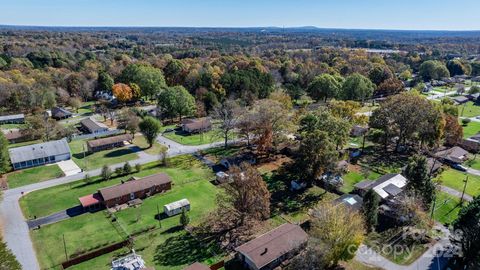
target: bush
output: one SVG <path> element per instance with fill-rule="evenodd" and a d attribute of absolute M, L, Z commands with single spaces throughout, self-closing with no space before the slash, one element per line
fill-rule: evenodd
<path fill-rule="evenodd" d="M 118 176 L 123 175 L 124 171 L 122 167 L 118 167 L 116 168 L 115 169 L 115 174 Z"/>
<path fill-rule="evenodd" d="M 102 179 L 106 181 L 110 179 L 112 175 L 112 170 L 106 165 L 105 164 L 102 168 L 101 175 Z"/>
<path fill-rule="evenodd" d="M 132 173 L 132 168 L 130 164 L 128 163 L 130 162 L 126 162 L 123 167 L 123 170 L 124 174 L 128 174 L 127 175 L 131 173 Z"/>
<path fill-rule="evenodd" d="M 461 120 L 463 125 L 466 126 L 471 122 L 471 119 L 467 118 L 464 118 Z"/>
<path fill-rule="evenodd" d="M 141 164 L 137 164 L 139 163 L 135 164 L 135 170 L 138 172 L 140 172 L 142 168 Z"/>

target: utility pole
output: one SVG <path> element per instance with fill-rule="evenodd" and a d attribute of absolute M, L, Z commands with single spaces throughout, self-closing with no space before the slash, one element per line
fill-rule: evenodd
<path fill-rule="evenodd" d="M 65 254 L 65 260 L 68 261 L 67 248 L 66 249 L 65 235 L 64 234 L 62 235 L 63 237 L 64 250 Z"/>
<path fill-rule="evenodd" d="M 158 203 L 157 205 L 157 216 L 159 223 L 159 227 L 162 228 L 161 222 L 161 218 Z"/>
<path fill-rule="evenodd" d="M 87 166 L 86 153 L 85 144 L 82 144 L 83 150 L 83 155 L 84 163 L 85 171 L 87 171 Z"/>
<path fill-rule="evenodd" d="M 464 181 L 464 185 L 461 198 L 461 203 L 463 203 L 464 196 L 466 188 L 468 181 L 468 175 L 467 175 L 465 180 Z"/>

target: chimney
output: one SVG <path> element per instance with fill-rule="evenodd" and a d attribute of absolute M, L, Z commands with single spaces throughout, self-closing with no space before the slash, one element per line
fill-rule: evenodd
<path fill-rule="evenodd" d="M 265 248 L 263 252 L 260 254 L 261 256 L 265 255 L 268 251 L 268 248 Z"/>

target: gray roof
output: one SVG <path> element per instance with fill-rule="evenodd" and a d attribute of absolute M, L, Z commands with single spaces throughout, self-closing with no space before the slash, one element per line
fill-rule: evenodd
<path fill-rule="evenodd" d="M 91 118 L 88 118 L 81 121 L 81 124 L 91 132 L 93 133 L 98 130 L 101 130 L 108 129 L 108 127 L 102 123 L 100 123 L 96 121 Z"/>
<path fill-rule="evenodd" d="M 383 188 L 383 190 L 392 196 L 396 196 L 402 192 L 403 190 L 400 188 L 392 184 L 391 184 L 387 185 L 387 186 Z"/>
<path fill-rule="evenodd" d="M 359 196 L 355 194 L 345 194 L 334 200 L 335 205 L 337 205 L 342 204 L 351 209 L 358 210 L 360 210 L 362 207 L 363 203 L 363 199 Z"/>
<path fill-rule="evenodd" d="M 0 116 L 0 121 L 14 120 L 19 119 L 25 119 L 24 114 L 17 114 L 13 115 L 8 115 Z"/>
<path fill-rule="evenodd" d="M 14 148 L 9 149 L 10 159 L 12 163 L 16 163 L 26 161 L 52 156 L 55 156 L 65 154 L 70 154 L 70 149 L 66 139 L 60 139 L 62 140 L 52 141 L 36 144 Z"/>

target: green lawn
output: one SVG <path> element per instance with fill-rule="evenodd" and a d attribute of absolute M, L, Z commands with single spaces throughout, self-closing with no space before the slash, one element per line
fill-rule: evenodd
<path fill-rule="evenodd" d="M 24 146 L 40 143 L 44 142 L 41 140 L 34 140 L 32 141 L 28 141 L 19 143 L 11 144 L 8 145 L 8 148 L 12 148 Z"/>
<path fill-rule="evenodd" d="M 110 165 L 124 162 L 133 160 L 138 158 L 138 155 L 128 148 L 128 146 L 124 147 L 111 149 L 90 154 L 86 153 L 84 158 L 84 150 L 87 150 L 86 144 L 86 140 L 75 140 L 69 143 L 72 154 L 72 158 L 77 165 L 81 168 L 85 170 L 89 170 L 102 167 L 105 165 Z"/>
<path fill-rule="evenodd" d="M 474 102 L 470 101 L 466 103 L 458 106 L 459 114 L 460 116 L 465 117 L 471 117 L 480 116 L 480 106 L 476 105 L 475 104 Z"/>
<path fill-rule="evenodd" d="M 460 199 L 456 197 L 452 196 L 447 193 L 437 191 L 436 198 L 435 208 L 434 213 L 434 218 L 435 220 L 444 224 L 449 224 L 456 219 L 461 208 L 460 203 Z"/>
<path fill-rule="evenodd" d="M 146 140 L 144 136 L 142 136 L 136 135 L 132 143 L 139 147 L 145 152 L 148 154 L 153 155 L 159 155 L 159 154 L 161 151 L 161 149 L 166 149 L 167 147 L 160 144 L 156 142 L 149 148 L 149 145 Z"/>
<path fill-rule="evenodd" d="M 472 121 L 465 126 L 461 125 L 463 126 L 463 136 L 464 138 L 468 138 L 480 132 L 480 122 L 476 122 Z M 460 122 L 461 124 L 461 121 Z"/>
<path fill-rule="evenodd" d="M 157 162 L 153 163 L 142 165 L 142 169 L 139 173 L 135 173 L 129 176 L 119 177 L 106 181 L 96 181 L 101 179 L 98 177 L 93 178 L 91 184 L 87 184 L 82 181 L 61 185 L 50 188 L 37 191 L 30 193 L 20 199 L 20 204 L 25 216 L 29 219 L 35 215 L 39 217 L 48 215 L 79 204 L 78 198 L 95 192 L 99 189 L 121 183 L 122 180 L 125 180 L 133 176 L 143 177 L 157 173 L 164 172 L 168 174 L 176 185 L 180 185 L 194 180 L 205 179 L 213 179 L 212 173 L 204 168 L 202 164 L 194 158 L 190 156 L 178 156 L 173 158 L 169 159 L 169 167 L 163 167 L 157 166 Z M 45 200 L 45 198 L 56 198 L 53 200 Z"/>
<path fill-rule="evenodd" d="M 10 189 L 26 185 L 44 181 L 60 177 L 64 175 L 62 171 L 57 164 L 52 164 L 50 165 L 46 165 L 22 170 L 13 172 L 8 174 L 7 177 L 8 184 Z"/>
<path fill-rule="evenodd" d="M 159 167 L 152 164 L 136 175 L 140 177 L 160 172 L 165 172 L 171 176 L 174 184 L 172 190 L 164 194 L 158 194 L 145 200 L 140 207 L 126 209 L 116 213 L 117 221 L 112 223 L 103 211 L 92 214 L 86 214 L 64 221 L 42 227 L 39 231 L 32 231 L 32 236 L 42 268 L 57 264 L 64 259 L 63 245 L 60 238 L 65 234 L 68 255 L 80 251 L 80 247 L 84 251 L 95 248 L 105 243 L 120 241 L 125 236 L 123 232 L 139 234 L 136 238 L 134 247 L 137 252 L 142 255 L 149 266 L 153 266 L 157 269 L 182 269 L 186 265 L 198 260 L 213 263 L 211 250 L 200 246 L 198 242 L 179 228 L 179 216 L 163 218 L 160 225 L 155 217 L 157 213 L 157 205 L 163 213 L 163 205 L 186 197 L 191 202 L 190 224 L 198 224 L 204 215 L 215 208 L 215 199 L 218 189 L 208 181 L 213 177 L 212 173 L 199 162 L 190 156 L 180 156 L 171 159 L 169 168 Z M 109 186 L 117 183 L 126 177 L 85 186 L 81 181 L 70 186 L 65 185 L 31 193 L 22 198 L 21 203 L 24 212 L 40 216 L 78 204 L 77 197 L 90 193 L 103 186 Z M 76 266 L 72 269 L 101 269 L 108 265 L 118 252 L 114 252 Z M 60 196 L 54 196 L 51 203 L 41 206 L 36 205 L 43 197 L 56 194 Z M 143 233 L 146 229 L 156 229 L 152 232 Z M 49 210 L 42 209 L 50 206 Z M 223 255 L 217 250 L 217 254 Z M 182 253 L 177 252 L 182 249 Z"/>
<path fill-rule="evenodd" d="M 476 155 L 470 159 L 466 162 L 465 161 L 465 165 L 474 169 L 480 170 L 480 157 L 477 157 Z"/>
<path fill-rule="evenodd" d="M 436 179 L 437 180 L 441 181 L 442 185 L 452 188 L 458 191 L 462 192 L 464 187 L 466 176 L 468 176 L 468 182 L 464 193 L 474 196 L 480 195 L 480 176 L 470 175 L 472 174 L 466 174 L 460 171 L 450 168 L 442 172 Z"/>
<path fill-rule="evenodd" d="M 185 145 L 198 145 L 209 144 L 215 142 L 222 141 L 223 139 L 217 131 L 212 130 L 207 132 L 198 134 L 185 134 L 180 131 L 167 132 L 162 134 L 163 136 L 176 142 Z M 173 125 L 169 126 L 165 126 L 162 131 L 168 128 L 174 129 L 176 127 Z M 234 139 L 236 137 L 232 135 L 230 139 Z"/>
<path fill-rule="evenodd" d="M 25 124 L 2 124 L 1 126 L 0 124 L 0 128 L 3 129 L 13 129 L 17 128 L 19 129 L 25 126 Z"/>
<path fill-rule="evenodd" d="M 339 190 L 345 193 L 349 193 L 354 190 L 354 185 L 364 180 L 365 178 L 363 175 L 357 172 L 350 172 L 346 174 L 342 176 L 342 177 L 344 181 L 342 186 Z M 369 174 L 367 178 L 369 180 L 375 180 L 380 177 L 380 174 L 379 174 L 375 172 L 369 172 Z"/>

